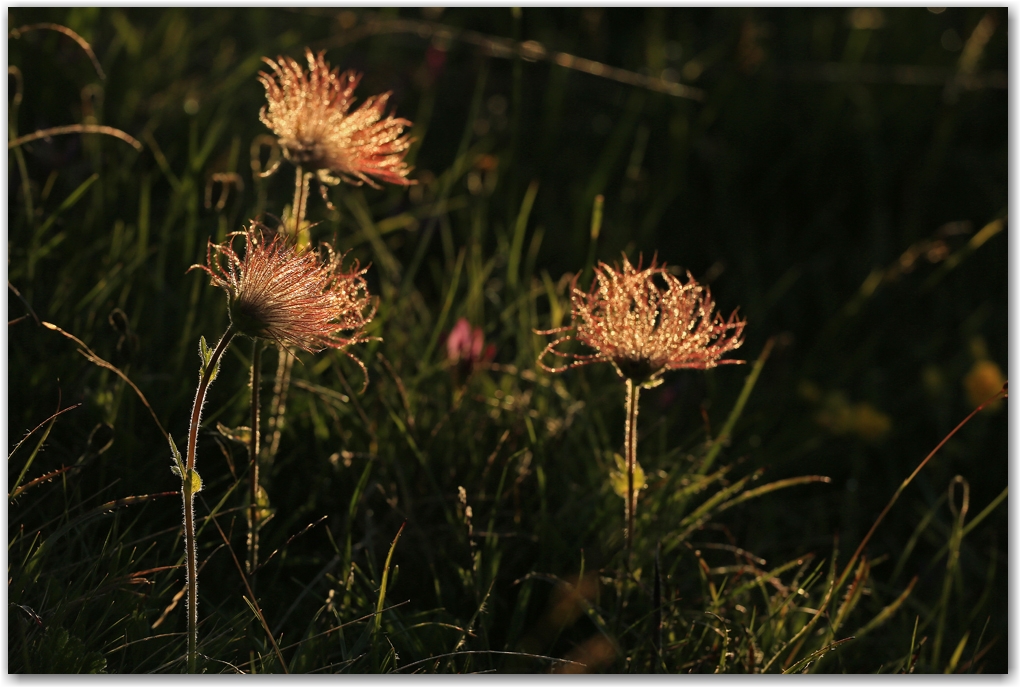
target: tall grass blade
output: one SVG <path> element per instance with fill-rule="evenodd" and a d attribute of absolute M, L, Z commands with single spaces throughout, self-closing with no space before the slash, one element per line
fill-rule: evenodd
<path fill-rule="evenodd" d="M 400 527 L 392 542 L 388 552 L 382 573 L 382 577 L 376 607 L 376 613 L 374 621 L 374 632 L 378 632 L 381 626 L 382 616 L 387 590 L 390 569 L 393 553 L 403 531 L 406 526 L 406 520 Z"/>

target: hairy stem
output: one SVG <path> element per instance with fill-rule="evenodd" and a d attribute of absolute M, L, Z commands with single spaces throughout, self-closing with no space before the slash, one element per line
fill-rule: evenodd
<path fill-rule="evenodd" d="M 249 459 L 250 503 L 248 541 L 248 574 L 251 579 L 251 586 L 255 585 L 254 576 L 258 561 L 258 500 L 259 478 L 260 426 L 260 376 L 262 344 L 257 338 L 253 343 L 253 348 L 251 374 L 251 405 Z"/>
<path fill-rule="evenodd" d="M 187 662 L 188 673 L 195 673 L 197 658 L 197 554 L 194 521 L 194 498 L 191 473 L 194 469 L 197 444 L 197 435 L 207 390 L 222 355 L 236 332 L 229 326 L 212 353 L 208 363 L 202 371 L 194 402 L 188 439 L 186 458 L 186 474 L 182 476 L 182 490 L 187 558 L 187 603 L 188 625 Z"/>
<path fill-rule="evenodd" d="M 630 379 L 626 379 L 627 394 L 625 436 L 625 453 L 627 469 L 627 490 L 625 507 L 626 525 L 625 533 L 626 559 L 628 570 L 630 565 L 631 554 L 633 546 L 636 503 L 636 497 L 634 485 L 634 474 L 636 462 L 637 444 L 637 426 L 640 386 Z"/>

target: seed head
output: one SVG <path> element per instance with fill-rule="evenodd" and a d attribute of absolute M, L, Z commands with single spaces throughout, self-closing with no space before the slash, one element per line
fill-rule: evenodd
<path fill-rule="evenodd" d="M 539 365 L 551 373 L 594 362 L 611 362 L 620 376 L 648 386 L 656 384 L 664 371 L 675 369 L 707 369 L 722 364 L 737 364 L 745 361 L 720 358 L 743 343 L 742 335 L 746 321 L 739 318 L 735 310 L 726 321 L 717 313 L 708 288 L 697 283 L 689 272 L 686 284 L 669 272 L 664 264 L 657 266 L 654 259 L 648 269 L 635 268 L 624 255 L 622 268 L 600 263 L 595 270 L 596 279 L 587 293 L 576 287 L 576 276 L 571 290 L 572 326 L 538 333 L 560 335 L 546 346 L 539 358 Z M 556 345 L 569 340 L 575 340 L 594 350 L 593 354 L 575 354 L 557 350 Z M 547 353 L 573 360 L 568 364 L 558 367 L 547 366 L 542 360 Z"/>
<path fill-rule="evenodd" d="M 356 260 L 348 273 L 342 269 L 342 256 L 336 255 L 328 244 L 322 244 L 322 253 L 309 250 L 299 251 L 279 235 L 266 239 L 254 221 L 247 231 L 235 234 L 224 244 L 208 243 L 207 264 L 192 266 L 209 274 L 212 284 L 227 291 L 231 324 L 237 331 L 250 337 L 271 340 L 283 347 L 292 346 L 313 353 L 326 348 L 340 349 L 369 339 L 362 331 L 375 315 L 375 305 L 363 276 L 367 269 L 360 269 Z M 244 255 L 240 256 L 233 248 L 233 239 L 243 234 L 245 241 Z"/>
<path fill-rule="evenodd" d="M 260 72 L 259 80 L 265 86 L 268 103 L 260 112 L 260 120 L 277 135 L 285 156 L 293 163 L 316 173 L 321 181 L 335 184 L 340 180 L 330 176 L 331 171 L 347 182 L 359 185 L 363 182 L 378 188 L 373 179 L 394 184 L 407 185 L 414 183 L 406 178 L 411 170 L 403 159 L 413 140 L 401 134 L 411 121 L 390 115 L 383 117 L 390 93 L 370 97 L 354 111 L 350 111 L 354 102 L 353 93 L 362 76 L 351 70 L 341 73 L 324 61 L 324 51 L 316 55 L 306 48 L 307 71 L 292 57 L 262 58 L 272 69 L 272 73 Z"/>

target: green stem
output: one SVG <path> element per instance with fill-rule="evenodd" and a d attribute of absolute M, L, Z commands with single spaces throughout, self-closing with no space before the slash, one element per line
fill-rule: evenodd
<path fill-rule="evenodd" d="M 186 474 L 182 476 L 182 489 L 187 559 L 187 586 L 188 637 L 187 660 L 188 673 L 195 673 L 197 660 L 197 556 L 194 521 L 194 498 L 191 473 L 194 469 L 197 444 L 197 435 L 207 390 L 222 355 L 235 333 L 232 327 L 229 327 L 215 348 L 201 376 L 193 407 L 186 456 Z"/>
<path fill-rule="evenodd" d="M 255 585 L 254 576 L 258 561 L 258 509 L 259 467 L 258 458 L 260 450 L 260 392 L 261 342 L 256 339 L 253 343 L 253 348 L 251 374 L 251 410 L 249 456 L 250 505 L 248 543 L 248 574 L 251 579 L 251 586 Z"/>
<path fill-rule="evenodd" d="M 625 449 L 627 469 L 627 491 L 625 509 L 626 523 L 625 536 L 627 569 L 629 569 L 634 536 L 636 501 L 636 496 L 634 486 L 634 475 L 636 462 L 637 444 L 637 426 L 640 386 L 629 378 L 625 381 L 627 391 L 625 437 Z"/>

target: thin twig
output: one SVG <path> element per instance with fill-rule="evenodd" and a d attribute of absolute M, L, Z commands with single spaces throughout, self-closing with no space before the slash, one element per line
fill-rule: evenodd
<path fill-rule="evenodd" d="M 9 290 L 13 292 L 25 306 L 31 316 L 37 324 L 41 324 L 41 322 L 34 310 L 28 302 L 22 295 L 19 290 L 8 281 Z"/>
<path fill-rule="evenodd" d="M 105 80 L 106 76 L 96 56 L 89 43 L 73 30 L 63 25 L 47 22 L 43 22 L 23 26 L 9 31 L 9 38 L 19 39 L 23 34 L 40 29 L 47 29 L 59 32 L 67 36 L 76 42 L 85 52 L 91 61 L 100 79 Z"/>
<path fill-rule="evenodd" d="M 9 455 L 8 460 L 16 452 L 28 437 L 41 428 L 47 423 L 64 413 L 79 407 L 81 403 L 76 404 L 57 411 L 30 431 L 26 435 L 12 450 Z"/>
<path fill-rule="evenodd" d="M 11 149 L 32 141 L 59 135 L 76 133 L 83 134 L 103 134 L 112 136 L 128 143 L 134 147 L 140 153 L 144 149 L 141 143 L 124 131 L 105 125 L 75 124 L 44 129 L 8 141 L 8 148 Z"/>
<path fill-rule="evenodd" d="M 170 436 L 159 420 L 155 412 L 143 393 L 124 373 L 115 366 L 101 358 L 82 341 L 73 335 L 54 324 L 47 322 L 40 322 L 43 326 L 59 333 L 77 343 L 82 348 L 78 351 L 88 360 L 98 366 L 112 371 L 130 386 L 149 411 L 165 439 Z"/>
<path fill-rule="evenodd" d="M 489 57 L 509 59 L 522 59 L 529 62 L 546 61 L 562 67 L 677 97 L 700 101 L 704 100 L 704 91 L 698 88 L 616 67 L 563 52 L 549 50 L 541 42 L 530 40 L 521 42 L 472 30 L 464 30 L 440 23 L 409 19 L 378 19 L 372 16 L 362 27 L 342 33 L 325 43 L 333 48 L 351 43 L 365 37 L 390 33 L 403 33 L 416 35 L 426 40 L 433 39 L 441 42 L 460 41 L 474 46 Z"/>

